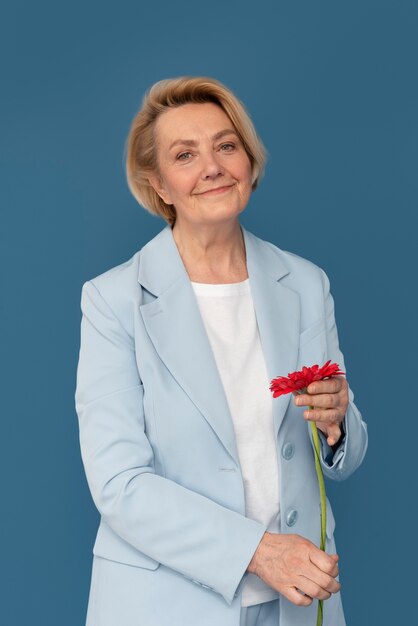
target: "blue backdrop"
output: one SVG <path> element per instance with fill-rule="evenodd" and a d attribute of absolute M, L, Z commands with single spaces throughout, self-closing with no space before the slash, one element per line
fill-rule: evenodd
<path fill-rule="evenodd" d="M 343 600 L 349 626 L 411 624 L 416 561 L 415 518 L 411 502 L 416 502 L 416 449 L 417 428 L 412 341 L 416 338 L 416 248 L 418 112 L 417 65 L 418 43 L 418 4 L 412 0 L 305 0 L 213 1 L 200 5 L 194 0 L 154 3 L 136 2 L 15 0 L 3 3 L 0 51 L 3 62 L 1 108 L 1 342 L 2 392 L 1 583 L 0 622 L 8 626 L 84 626 L 93 544 L 99 518 L 89 494 L 80 457 L 74 394 L 79 341 L 81 283 L 127 259 L 166 224 L 137 205 L 125 183 L 123 148 L 129 126 L 147 88 L 159 79 L 187 74 L 212 76 L 224 82 L 244 101 L 270 154 L 266 175 L 240 220 L 247 229 L 285 249 L 301 254 L 323 267 L 330 277 L 341 346 L 355 400 L 369 426 L 370 446 L 364 465 L 345 483 L 327 485 L 337 519 L 336 539 L 340 560 Z"/>

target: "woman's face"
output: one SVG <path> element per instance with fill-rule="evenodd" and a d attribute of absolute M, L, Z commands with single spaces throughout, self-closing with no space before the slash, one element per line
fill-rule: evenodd
<path fill-rule="evenodd" d="M 164 112 L 157 118 L 155 130 L 158 162 L 160 172 L 149 177 L 150 182 L 165 203 L 174 205 L 177 214 L 176 223 L 180 224 L 186 221 L 194 225 L 218 223 L 236 218 L 246 207 L 252 191 L 252 174 L 250 160 L 229 118 L 219 106 L 213 103 L 192 104 L 192 102 Z"/>

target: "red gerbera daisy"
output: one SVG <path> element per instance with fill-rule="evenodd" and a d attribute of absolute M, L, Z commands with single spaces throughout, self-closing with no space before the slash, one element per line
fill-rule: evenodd
<path fill-rule="evenodd" d="M 273 393 L 273 397 L 277 397 L 288 393 L 306 389 L 312 382 L 325 379 L 332 376 L 336 376 L 346 374 L 340 370 L 339 365 L 328 360 L 321 368 L 318 364 L 316 364 L 310 367 L 303 367 L 302 370 L 293 372 L 288 374 L 288 377 L 279 376 L 271 381 L 270 389 Z"/>

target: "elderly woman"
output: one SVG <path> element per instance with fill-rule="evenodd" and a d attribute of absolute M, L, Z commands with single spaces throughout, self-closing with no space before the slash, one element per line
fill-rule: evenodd
<path fill-rule="evenodd" d="M 133 120 L 127 144 L 127 172 L 130 189 L 141 205 L 167 222 L 164 228 L 130 259 L 83 284 L 81 340 L 76 395 L 82 457 L 90 490 L 101 519 L 93 551 L 92 577 L 87 618 L 88 626 L 308 626 L 316 624 L 318 600 L 323 600 L 323 626 L 344 626 L 332 512 L 327 500 L 326 551 L 320 550 L 320 500 L 308 419 L 315 420 L 320 433 L 322 470 L 329 479 L 345 480 L 361 463 L 367 447 L 367 431 L 345 378 L 330 378 L 311 385 L 303 396 L 273 398 L 269 386 L 272 378 L 331 358 L 346 371 L 339 347 L 329 280 L 323 270 L 309 261 L 263 240 L 240 226 L 239 219 L 263 173 L 266 152 L 243 105 L 222 83 L 207 77 L 182 77 L 158 82 L 145 94 L 142 108 Z"/>

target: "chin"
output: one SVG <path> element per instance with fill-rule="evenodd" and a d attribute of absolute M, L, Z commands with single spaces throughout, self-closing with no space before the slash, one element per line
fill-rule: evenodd
<path fill-rule="evenodd" d="M 237 211 L 219 211 L 214 212 L 209 215 L 205 216 L 206 218 L 204 222 L 214 224 L 219 223 L 217 224 L 227 223 L 231 222 L 235 220 L 237 221 L 239 216 L 243 209 Z"/>

